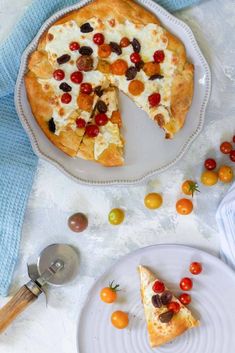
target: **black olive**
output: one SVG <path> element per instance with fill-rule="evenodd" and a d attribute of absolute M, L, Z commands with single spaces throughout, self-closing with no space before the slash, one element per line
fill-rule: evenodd
<path fill-rule="evenodd" d="M 56 124 L 55 126 L 54 120 L 52 117 L 48 122 L 48 126 L 49 130 L 53 133 L 55 133 L 56 129 Z"/>
<path fill-rule="evenodd" d="M 163 323 L 169 323 L 171 320 L 173 316 L 173 311 L 170 310 L 170 311 L 165 312 L 159 315 L 159 320 Z"/>
<path fill-rule="evenodd" d="M 87 46 L 82 46 L 81 48 L 80 46 L 79 52 L 81 55 L 85 55 L 89 56 L 92 55 L 93 51 L 93 50 L 91 47 Z"/>
<path fill-rule="evenodd" d="M 142 60 L 139 62 L 135 63 L 135 66 L 138 72 L 144 67 L 144 63 Z"/>
<path fill-rule="evenodd" d="M 163 292 L 161 296 L 161 301 L 163 305 L 166 305 L 171 302 L 173 296 L 172 293 L 168 290 L 167 290 Z"/>
<path fill-rule="evenodd" d="M 112 52 L 117 53 L 115 54 L 120 55 L 122 54 L 122 50 L 119 44 L 115 42 L 110 42 L 109 44 L 111 48 Z"/>
<path fill-rule="evenodd" d="M 155 74 L 151 76 L 150 75 L 149 80 L 162 79 L 165 77 L 159 74 Z"/>
<path fill-rule="evenodd" d="M 65 82 L 62 82 L 59 87 L 62 91 L 66 92 L 70 92 L 72 89 L 72 87 Z"/>
<path fill-rule="evenodd" d="M 152 299 L 152 303 L 154 307 L 161 308 L 162 306 L 162 304 L 160 296 L 157 294 L 155 295 L 153 295 L 151 301 Z"/>
<path fill-rule="evenodd" d="M 80 28 L 81 32 L 84 33 L 88 33 L 93 31 L 93 29 L 91 25 L 89 24 L 91 23 L 84 23 Z"/>
<path fill-rule="evenodd" d="M 98 111 L 100 112 L 98 113 L 106 113 L 107 111 L 107 106 L 105 102 L 101 100 L 98 101 L 96 106 Z"/>
<path fill-rule="evenodd" d="M 69 56 L 71 55 L 65 54 L 63 55 L 58 58 L 57 59 L 58 64 L 60 65 L 65 63 L 69 61 L 71 57 Z"/>
<path fill-rule="evenodd" d="M 135 52 L 139 53 L 141 48 L 141 46 L 139 42 L 136 38 L 134 38 L 131 43 L 134 51 Z"/>
<path fill-rule="evenodd" d="M 133 80 L 137 74 L 137 70 L 136 67 L 132 66 L 128 68 L 125 74 L 125 75 L 128 81 L 129 80 Z"/>
<path fill-rule="evenodd" d="M 100 97 L 103 95 L 103 91 L 101 87 L 102 86 L 98 86 L 96 87 L 95 87 L 94 91 L 97 96 Z"/>

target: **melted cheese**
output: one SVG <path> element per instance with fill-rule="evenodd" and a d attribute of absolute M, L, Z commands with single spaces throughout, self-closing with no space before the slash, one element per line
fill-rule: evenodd
<path fill-rule="evenodd" d="M 94 152 L 94 156 L 96 160 L 97 160 L 100 155 L 102 154 L 104 150 L 108 148 L 109 144 L 114 144 L 120 147 L 124 146 L 123 145 L 122 142 L 120 138 L 120 131 L 117 124 L 114 124 L 109 121 L 105 126 L 100 127 L 100 131 L 99 135 L 95 138 Z"/>

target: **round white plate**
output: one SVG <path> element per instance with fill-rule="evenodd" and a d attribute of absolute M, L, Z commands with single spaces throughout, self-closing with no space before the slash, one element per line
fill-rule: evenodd
<path fill-rule="evenodd" d="M 72 10 L 80 8 L 89 2 L 89 0 L 84 0 L 73 6 L 65 9 L 57 13 L 45 22 L 38 34 L 25 51 L 22 57 L 21 65 L 15 91 L 15 98 L 16 108 L 21 121 L 31 141 L 33 149 L 38 156 L 50 162 L 75 180 L 90 184 L 131 184 L 139 182 L 152 175 L 164 171 L 179 160 L 202 129 L 206 107 L 209 97 L 211 85 L 210 71 L 208 65 L 199 48 L 192 32 L 189 27 L 151 0 L 140 0 L 138 2 L 154 13 L 159 18 L 163 25 L 180 38 L 186 47 L 188 59 L 195 65 L 195 91 L 192 105 L 187 117 L 186 123 L 184 127 L 176 136 L 173 140 L 165 140 L 163 131 L 156 126 L 147 116 L 147 114 L 142 111 L 128 98 L 120 93 L 121 108 L 124 124 L 124 134 L 126 142 L 125 151 L 125 166 L 117 168 L 106 168 L 93 162 L 70 158 L 52 144 L 46 137 L 36 122 L 32 114 L 26 95 L 24 80 L 24 75 L 27 70 L 27 63 L 30 53 L 36 49 L 39 38 L 42 34 L 53 22 L 66 13 Z"/>
<path fill-rule="evenodd" d="M 189 330 L 172 342 L 155 350 L 160 353 L 234 353 L 235 341 L 235 321 L 234 317 L 235 309 L 234 295 L 235 291 L 235 275 L 233 271 L 217 258 L 202 251 L 190 247 L 175 245 L 156 245 L 138 250 L 124 257 L 112 267 L 94 284 L 89 293 L 80 315 L 77 333 L 77 344 L 79 353 L 106 353 L 110 352 L 131 353 L 149 353 L 153 352 L 148 343 L 147 333 L 140 293 L 139 276 L 136 269 L 139 264 L 149 266 L 160 278 L 166 282 L 169 288 L 177 294 L 180 293 L 178 285 L 181 278 L 187 276 L 193 277 L 194 284 L 193 289 L 190 293 L 192 297 L 192 302 L 189 307 L 201 323 L 200 327 Z M 119 301 L 112 305 L 101 302 L 99 295 L 100 290 L 113 280 L 117 281 L 123 289 L 119 294 Z M 116 310 L 128 311 L 130 320 L 128 328 L 121 330 L 115 329 L 110 322 L 111 313 Z M 197 276 L 191 275 L 188 271 L 189 264 L 193 261 L 200 261 L 203 265 L 203 273 Z"/>

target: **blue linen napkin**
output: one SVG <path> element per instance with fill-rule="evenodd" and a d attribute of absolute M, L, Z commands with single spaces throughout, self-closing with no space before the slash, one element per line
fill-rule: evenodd
<path fill-rule="evenodd" d="M 16 265 L 19 250 L 21 230 L 28 198 L 37 166 L 37 157 L 34 155 L 27 137 L 18 119 L 14 106 L 14 102 L 13 93 L 19 67 L 22 53 L 37 33 L 44 21 L 57 11 L 67 6 L 75 4 L 79 0 L 34 0 L 15 27 L 5 42 L 0 45 L 0 141 L 0 295 L 5 296 L 7 295 L 15 265 Z M 158 3 L 170 11 L 178 10 L 198 2 L 198 0 L 159 0 Z"/>

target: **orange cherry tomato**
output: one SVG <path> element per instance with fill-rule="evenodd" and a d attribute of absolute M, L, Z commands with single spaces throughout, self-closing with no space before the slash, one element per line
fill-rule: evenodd
<path fill-rule="evenodd" d="M 141 94 L 144 90 L 144 83 L 138 80 L 132 80 L 129 85 L 128 88 L 129 92 L 134 96 L 137 96 Z"/>
<path fill-rule="evenodd" d="M 85 111 L 90 112 L 92 110 L 93 104 L 93 97 L 94 96 L 83 93 L 80 93 L 77 99 L 77 103 L 80 109 Z"/>
<path fill-rule="evenodd" d="M 123 48 L 129 46 L 130 42 L 130 41 L 127 37 L 123 37 L 120 41 L 120 46 Z"/>
<path fill-rule="evenodd" d="M 148 62 L 144 64 L 143 70 L 147 76 L 151 76 L 157 74 L 161 73 L 160 72 L 160 65 L 158 63 L 152 62 Z"/>
<path fill-rule="evenodd" d="M 98 49 L 98 56 L 102 58 L 106 58 L 109 57 L 112 51 L 110 45 L 106 44 L 103 44 L 99 46 Z"/>
<path fill-rule="evenodd" d="M 209 186 L 215 185 L 218 181 L 218 175 L 215 171 L 209 170 L 211 171 L 206 170 L 208 171 L 204 171 L 201 176 L 201 181 L 204 185 Z"/>
<path fill-rule="evenodd" d="M 109 74 L 111 70 L 111 66 L 107 61 L 103 60 L 99 60 L 97 67 L 97 71 L 98 70 L 103 73 L 108 74 Z"/>
<path fill-rule="evenodd" d="M 201 263 L 197 262 L 192 262 L 189 269 L 192 274 L 197 275 L 201 273 L 202 271 L 202 267 Z"/>
<path fill-rule="evenodd" d="M 114 327 L 118 329 L 123 329 L 127 327 L 129 323 L 129 321 L 128 314 L 122 311 L 116 311 L 112 313 L 111 317 L 111 321 Z"/>
<path fill-rule="evenodd" d="M 122 59 L 118 59 L 114 61 L 111 65 L 111 70 L 112 74 L 117 75 L 124 75 L 128 68 L 128 65 L 126 61 Z"/>
<path fill-rule="evenodd" d="M 185 293 L 184 293 L 180 295 L 179 298 L 180 302 L 184 305 L 186 305 L 190 304 L 191 300 L 191 296 L 189 294 Z"/>
<path fill-rule="evenodd" d="M 102 301 L 109 304 L 115 302 L 117 298 L 117 293 L 109 287 L 106 287 L 102 289 L 100 293 L 100 297 Z"/>
<path fill-rule="evenodd" d="M 184 198 L 179 200 L 178 200 L 176 204 L 176 209 L 179 214 L 183 215 L 187 215 L 191 213 L 193 209 L 193 204 L 191 200 Z"/>
<path fill-rule="evenodd" d="M 197 183 L 191 180 L 186 180 L 182 185 L 182 191 L 184 194 L 193 196 L 195 192 L 199 192 L 198 186 Z"/>
<path fill-rule="evenodd" d="M 227 183 L 231 182 L 233 179 L 234 174 L 233 173 L 233 169 L 231 167 L 227 166 L 221 166 L 219 169 L 218 174 L 219 178 L 222 182 Z"/>
<path fill-rule="evenodd" d="M 146 207 L 150 209 L 156 209 L 162 206 L 163 200 L 161 195 L 157 193 L 150 193 L 146 195 L 144 201 Z"/>

